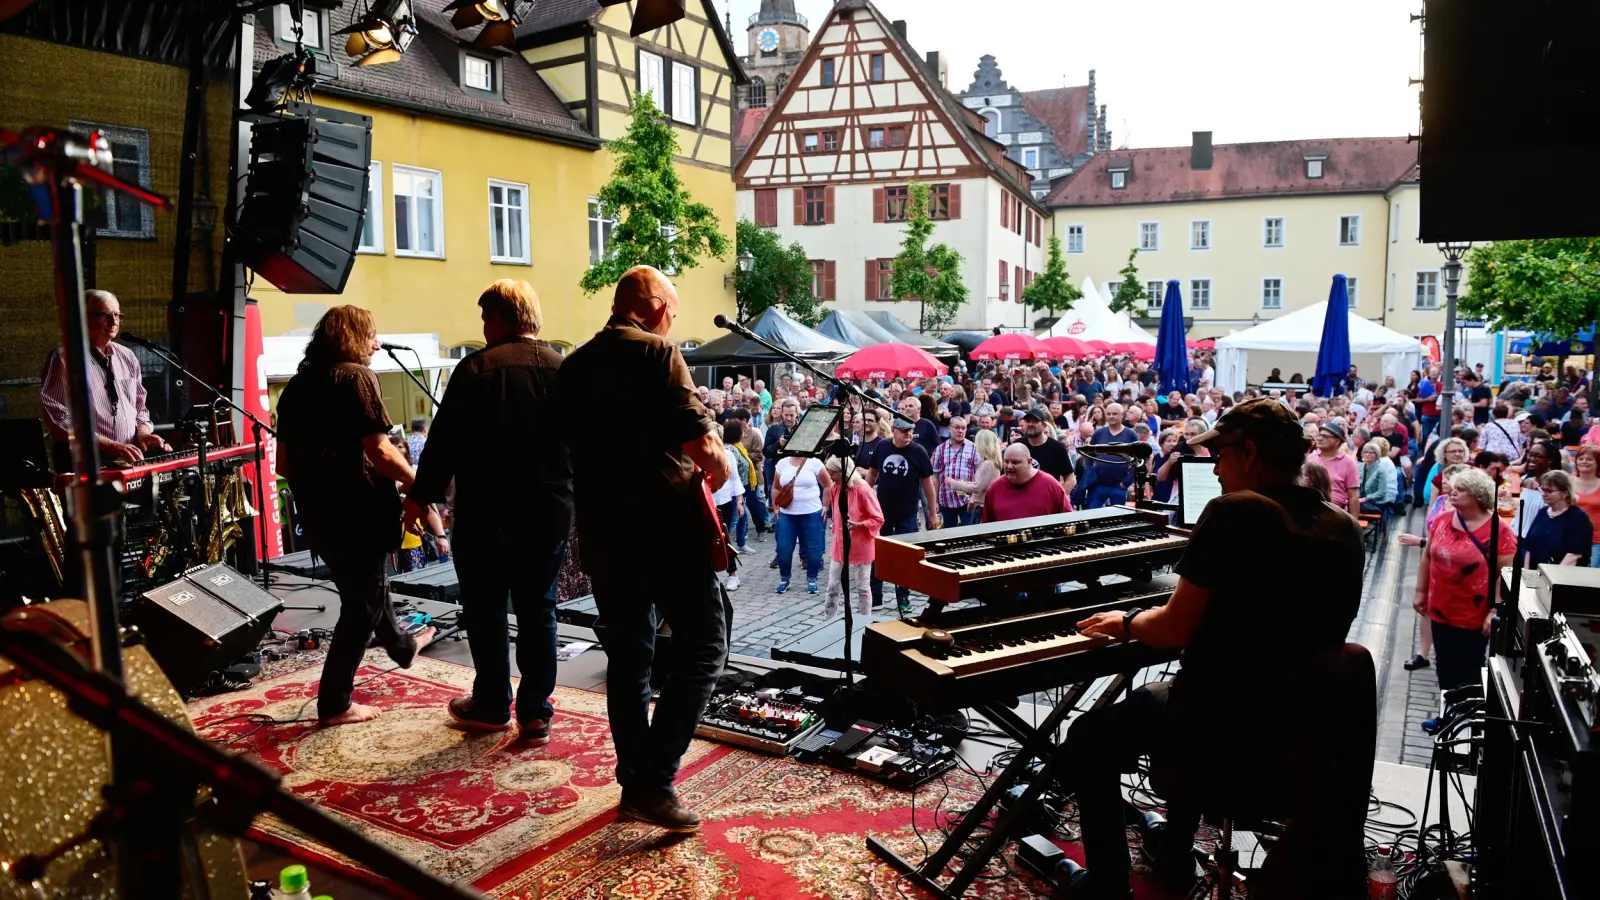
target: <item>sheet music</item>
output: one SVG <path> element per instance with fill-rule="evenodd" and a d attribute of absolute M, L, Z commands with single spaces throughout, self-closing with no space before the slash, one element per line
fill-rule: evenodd
<path fill-rule="evenodd" d="M 1180 524 L 1187 527 L 1196 523 L 1205 507 L 1210 501 L 1223 493 L 1221 484 L 1213 466 L 1183 466 L 1179 488 Z"/>

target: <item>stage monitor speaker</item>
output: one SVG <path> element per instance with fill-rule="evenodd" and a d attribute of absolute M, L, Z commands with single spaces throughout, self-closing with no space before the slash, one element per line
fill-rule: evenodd
<path fill-rule="evenodd" d="M 1420 168 L 1422 192 L 1420 240 L 1430 242 L 1593 236 L 1600 233 L 1600 75 L 1591 44 L 1600 28 L 1600 4 L 1590 0 L 1544 0 L 1531 4 L 1506 3 L 1501 0 L 1449 0 L 1426 3 Z"/>
<path fill-rule="evenodd" d="M 178 692 L 191 697 L 211 672 L 223 670 L 260 644 L 281 608 L 283 602 L 226 565 L 220 563 L 197 569 L 166 585 L 144 592 L 136 605 L 132 621 L 138 626 L 151 653 Z"/>
<path fill-rule="evenodd" d="M 371 117 L 299 103 L 287 104 L 284 115 L 258 122 L 252 128 L 251 157 L 236 230 L 244 263 L 286 293 L 341 293 L 353 265 L 361 237 L 369 194 Z"/>

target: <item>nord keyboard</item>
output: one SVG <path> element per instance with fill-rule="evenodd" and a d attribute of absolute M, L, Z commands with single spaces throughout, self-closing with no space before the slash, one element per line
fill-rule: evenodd
<path fill-rule="evenodd" d="M 126 491 L 142 486 L 146 479 L 153 479 L 159 484 L 180 475 L 186 470 L 197 469 L 199 465 L 198 453 L 194 449 L 164 454 L 148 455 L 135 465 L 106 467 L 101 472 L 102 480 L 118 485 Z M 234 467 L 254 460 L 256 445 L 252 442 L 228 447 L 209 448 L 206 455 L 206 464 L 227 463 Z M 56 486 L 58 491 L 65 491 L 71 484 L 76 475 L 70 473 L 57 476 Z"/>
<path fill-rule="evenodd" d="M 1160 576 L 1147 581 L 1122 581 L 1053 594 L 1026 601 L 943 611 L 934 616 L 874 623 L 865 630 L 861 649 L 861 667 L 868 676 L 882 679 L 918 703 L 942 709 L 957 709 L 994 699 L 1020 695 L 1176 660 L 1181 650 L 1153 648 L 1136 643 L 1121 643 L 1079 634 L 1075 623 L 1097 612 L 1163 606 L 1177 586 L 1177 576 Z"/>
<path fill-rule="evenodd" d="M 925 593 L 933 599 L 950 602 L 971 598 L 990 599 L 1041 586 L 1092 579 L 1109 573 L 1147 581 L 1153 570 L 1175 563 L 1188 543 L 1188 532 L 1169 526 L 1166 514 L 1121 507 L 1108 508 L 876 538 L 876 574 L 883 580 Z"/>

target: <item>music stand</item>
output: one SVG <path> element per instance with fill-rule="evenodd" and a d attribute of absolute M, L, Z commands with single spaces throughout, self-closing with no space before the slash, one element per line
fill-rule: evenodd
<path fill-rule="evenodd" d="M 797 456 L 811 458 L 824 458 L 829 452 L 828 437 L 842 416 L 843 406 L 812 406 L 803 415 L 783 447 L 779 450 L 778 457 Z"/>

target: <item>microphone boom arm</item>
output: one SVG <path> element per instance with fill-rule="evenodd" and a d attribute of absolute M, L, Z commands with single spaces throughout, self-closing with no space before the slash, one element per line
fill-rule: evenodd
<path fill-rule="evenodd" d="M 766 340 L 743 325 L 729 319 L 724 315 L 719 314 L 714 320 L 715 326 L 731 331 L 768 349 L 804 368 L 831 385 L 837 390 L 858 398 L 865 404 L 871 404 L 890 413 L 892 417 L 900 418 L 899 413 L 887 404 L 869 396 L 854 381 L 846 381 L 822 370 L 810 362 Z"/>

